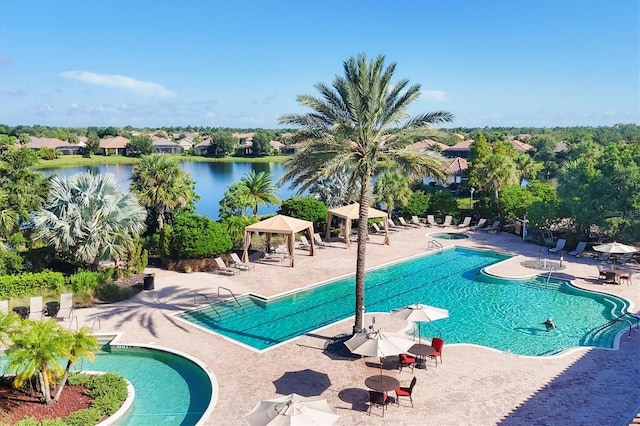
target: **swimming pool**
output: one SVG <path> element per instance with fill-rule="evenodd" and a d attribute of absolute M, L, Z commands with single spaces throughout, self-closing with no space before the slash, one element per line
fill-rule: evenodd
<path fill-rule="evenodd" d="M 134 386 L 136 394 L 132 409 L 125 418 L 116 423 L 120 426 L 147 425 L 195 425 L 206 411 L 211 401 L 213 391 L 211 382 L 206 372 L 194 362 L 182 356 L 161 350 L 147 348 L 110 346 L 106 343 L 97 354 L 94 363 L 84 359 L 81 365 L 83 370 L 112 372 L 122 375 Z"/>
<path fill-rule="evenodd" d="M 612 347 L 613 337 L 624 325 L 608 328 L 602 332 L 595 331 L 626 310 L 627 302 L 616 297 L 577 289 L 567 282 L 540 278 L 525 280 L 509 280 L 494 278 L 482 273 L 482 269 L 509 257 L 501 254 L 464 248 L 446 249 L 438 254 L 433 253 L 367 272 L 365 280 L 365 304 L 367 312 L 385 312 L 418 302 L 450 310 L 449 318 L 422 325 L 422 334 L 426 337 L 441 335 L 447 343 L 471 343 L 523 355 L 540 355 L 556 353 L 575 346 L 591 346 Z M 354 277 L 350 276 L 336 281 L 267 301 L 249 296 L 239 297 L 241 308 L 229 301 L 216 306 L 217 314 L 209 305 L 179 314 L 179 318 L 258 350 L 264 350 L 306 333 L 352 316 L 355 302 L 354 289 Z M 559 329 L 549 333 L 541 322 L 550 316 Z"/>

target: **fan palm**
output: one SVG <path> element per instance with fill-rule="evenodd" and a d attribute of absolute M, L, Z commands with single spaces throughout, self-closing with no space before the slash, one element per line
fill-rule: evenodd
<path fill-rule="evenodd" d="M 126 257 L 126 250 L 139 235 L 144 231 L 146 212 L 132 193 L 119 191 L 115 177 L 111 173 L 96 175 L 89 173 L 80 173 L 67 177 L 54 176 L 51 180 L 50 192 L 44 207 L 35 213 L 34 218 L 36 238 L 52 245 L 56 250 L 68 253 L 74 260 L 83 264 L 97 267 L 99 261 L 103 259 L 118 261 Z"/>
<path fill-rule="evenodd" d="M 137 195 L 141 204 L 152 212 L 156 217 L 158 229 L 163 229 L 166 214 L 172 212 L 177 208 L 186 206 L 193 198 L 194 193 L 191 178 L 183 171 L 178 163 L 174 158 L 163 155 L 147 155 L 142 157 L 140 162 L 133 167 L 131 190 Z"/>
<path fill-rule="evenodd" d="M 277 194 L 277 189 L 270 175 L 262 171 L 257 173 L 253 169 L 251 172 L 247 172 L 241 181 L 248 189 L 249 200 L 253 209 L 253 213 L 254 217 L 257 217 L 259 205 L 278 204 L 280 201 L 276 194 Z"/>
<path fill-rule="evenodd" d="M 408 106 L 420 96 L 419 84 L 410 86 L 407 80 L 402 80 L 392 86 L 391 81 L 396 67 L 395 62 L 386 67 L 383 55 L 369 62 L 363 53 L 344 62 L 344 77 L 336 76 L 332 86 L 320 83 L 315 86 L 321 96 L 300 95 L 297 102 L 313 111 L 305 114 L 290 114 L 280 117 L 280 123 L 297 126 L 306 140 L 306 145 L 285 163 L 286 171 L 282 178 L 282 183 L 291 179 L 293 187 L 302 192 L 313 184 L 318 178 L 331 176 L 346 166 L 352 166 L 351 180 L 360 181 L 360 197 L 356 273 L 354 334 L 362 328 L 364 300 L 364 282 L 366 238 L 371 181 L 379 160 L 385 160 L 390 170 L 422 178 L 428 176 L 444 182 L 446 177 L 444 173 L 445 164 L 442 159 L 434 154 L 407 148 L 394 148 L 393 139 L 402 136 L 404 131 L 410 131 L 433 124 L 451 121 L 453 117 L 449 112 L 437 112 L 424 114 L 411 118 L 408 113 Z"/>
<path fill-rule="evenodd" d="M 338 171 L 333 175 L 326 177 L 321 177 L 310 186 L 309 192 L 312 197 L 322 201 L 329 208 L 333 208 L 352 203 L 357 199 L 357 196 L 360 192 L 360 183 L 357 181 L 352 181 L 349 179 L 353 176 L 349 167 L 346 167 L 342 170 Z"/>

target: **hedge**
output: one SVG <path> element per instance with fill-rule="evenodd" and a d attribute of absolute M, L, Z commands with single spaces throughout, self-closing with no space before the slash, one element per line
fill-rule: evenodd
<path fill-rule="evenodd" d="M 4 275 L 0 276 L 0 299 L 8 299 L 14 297 L 19 297 L 28 296 L 41 293 L 44 290 L 51 290 L 59 293 L 65 286 L 65 279 L 62 273 L 48 271 L 38 273 L 25 273 L 17 275 Z"/>

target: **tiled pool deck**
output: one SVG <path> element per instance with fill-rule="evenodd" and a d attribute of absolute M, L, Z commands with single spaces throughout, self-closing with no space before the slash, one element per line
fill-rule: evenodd
<path fill-rule="evenodd" d="M 96 314 L 100 317 L 100 332 L 122 332 L 121 342 L 154 344 L 179 350 L 199 358 L 217 378 L 218 394 L 214 411 L 204 423 L 212 425 L 243 425 L 245 416 L 259 400 L 279 397 L 274 382 L 285 373 L 309 369 L 329 376 L 329 388 L 317 388 L 319 397 L 326 398 L 341 418 L 338 425 L 627 425 L 640 412 L 640 331 L 622 335 L 619 350 L 580 348 L 560 356 L 534 358 L 517 356 L 469 345 L 445 345 L 442 364 L 422 370 L 386 370 L 385 374 L 397 377 L 402 385 L 408 385 L 414 373 L 418 380 L 414 393 L 414 407 L 390 405 L 383 419 L 379 408 L 367 414 L 365 378 L 380 372 L 375 359 L 345 359 L 324 350 L 331 337 L 351 331 L 353 319 L 333 325 L 260 354 L 176 320 L 173 314 L 192 308 L 194 291 L 216 296 L 220 285 L 239 293 L 254 292 L 267 297 L 355 271 L 356 244 L 347 249 L 337 241 L 332 247 L 318 249 L 314 257 L 297 250 L 295 268 L 286 267 L 285 263 L 256 263 L 256 268 L 230 277 L 208 273 L 178 273 L 155 269 L 155 290 L 142 292 L 132 300 L 116 304 L 77 310 L 80 325 L 91 325 Z M 541 247 L 524 243 L 516 235 L 473 232 L 468 240 L 439 240 L 445 247 L 453 244 L 515 254 L 519 256 L 491 268 L 491 273 L 511 277 L 523 277 L 537 272 L 519 265 L 523 259 L 537 259 Z M 636 266 L 632 285 L 603 285 L 598 281 L 596 262 L 589 258 L 575 258 L 565 255 L 565 269 L 554 275 L 571 279 L 580 287 L 619 295 L 632 302 L 631 311 L 640 311 L 640 266 Z M 372 235 L 367 248 L 367 268 L 426 252 L 428 240 L 424 235 L 436 229 L 423 228 L 406 230 L 391 235 L 391 246 L 382 246 L 382 237 Z M 382 314 L 376 314 L 376 324 L 389 331 L 401 330 L 406 323 Z M 308 382 L 286 383 L 278 391 L 284 395 L 298 389 L 316 389 L 311 372 Z M 558 257 L 543 250 L 542 254 L 557 262 Z"/>

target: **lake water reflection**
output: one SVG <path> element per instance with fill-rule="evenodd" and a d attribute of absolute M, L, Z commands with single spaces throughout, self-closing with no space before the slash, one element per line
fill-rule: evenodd
<path fill-rule="evenodd" d="M 271 174 L 273 181 L 277 183 L 284 173 L 284 166 L 280 163 L 221 162 L 190 162 L 186 161 L 181 163 L 182 168 L 192 176 L 196 183 L 196 192 L 201 196 L 195 208 L 198 213 L 215 219 L 219 219 L 219 203 L 227 189 L 229 185 L 240 181 L 247 172 L 254 170 L 258 173 L 262 171 Z M 63 176 L 70 176 L 76 173 L 90 171 L 97 174 L 102 173 L 113 173 L 123 189 L 129 187 L 133 165 L 127 164 L 118 164 L 116 165 L 101 165 L 69 168 L 51 169 L 42 170 L 46 177 L 56 173 Z M 287 185 L 280 188 L 278 196 L 283 200 L 296 195 L 294 191 Z M 259 206 L 259 214 L 277 213 L 278 206 Z"/>

